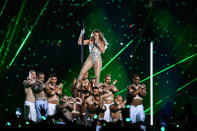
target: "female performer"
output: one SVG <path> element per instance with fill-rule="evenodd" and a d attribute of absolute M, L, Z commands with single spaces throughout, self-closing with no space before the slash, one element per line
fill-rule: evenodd
<path fill-rule="evenodd" d="M 89 45 L 89 49 L 90 53 L 87 59 L 82 68 L 79 76 L 78 79 L 79 83 L 82 80 L 86 72 L 94 66 L 95 78 L 95 86 L 97 86 L 98 88 L 99 84 L 100 72 L 101 72 L 102 64 L 101 51 L 104 54 L 108 44 L 104 37 L 102 32 L 100 30 L 96 29 L 92 31 L 91 36 L 89 40 L 84 40 L 84 45 Z M 78 42 L 79 45 L 82 45 L 82 36 L 84 35 L 85 31 L 85 29 L 82 29 L 80 35 Z"/>

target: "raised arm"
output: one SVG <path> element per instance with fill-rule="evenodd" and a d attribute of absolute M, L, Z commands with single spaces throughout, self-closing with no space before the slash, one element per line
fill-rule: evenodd
<path fill-rule="evenodd" d="M 58 95 L 62 95 L 62 90 L 63 84 L 61 82 L 58 86 L 56 93 Z"/>
<path fill-rule="evenodd" d="M 78 40 L 78 45 L 82 45 L 82 37 L 85 33 L 85 29 L 82 29 Z M 89 40 L 84 40 L 84 45 L 85 45 L 89 44 Z"/>
<path fill-rule="evenodd" d="M 140 92 L 141 97 L 142 96 L 146 96 L 147 92 L 146 91 L 146 87 L 143 83 L 142 86 L 143 87 L 141 91 Z"/>
<path fill-rule="evenodd" d="M 117 82 L 117 80 L 114 80 L 112 84 L 113 85 L 110 85 L 111 90 L 114 92 L 118 92 L 119 90 L 115 85 Z"/>

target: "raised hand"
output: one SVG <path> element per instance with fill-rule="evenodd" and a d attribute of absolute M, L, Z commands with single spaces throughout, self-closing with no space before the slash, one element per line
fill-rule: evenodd
<path fill-rule="evenodd" d="M 62 82 L 61 84 L 60 82 L 59 87 L 62 88 L 63 86 Z"/>
<path fill-rule="evenodd" d="M 85 34 L 85 30 L 84 27 L 81 31 L 80 36 L 84 35 Z"/>
<path fill-rule="evenodd" d="M 51 80 L 51 78 L 49 77 L 46 83 L 49 83 Z"/>
<path fill-rule="evenodd" d="M 76 78 L 73 80 L 73 84 L 75 85 L 77 81 Z"/>
<path fill-rule="evenodd" d="M 39 109 L 42 116 L 45 116 L 47 111 L 47 108 L 45 111 L 44 105 L 39 105 Z"/>
<path fill-rule="evenodd" d="M 117 82 L 117 80 L 114 80 L 112 84 L 115 85 Z"/>

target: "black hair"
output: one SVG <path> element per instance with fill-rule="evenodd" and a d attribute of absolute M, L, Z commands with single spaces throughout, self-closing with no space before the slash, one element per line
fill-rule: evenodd
<path fill-rule="evenodd" d="M 58 76 L 54 73 L 50 74 L 50 77 L 56 77 Z"/>
<path fill-rule="evenodd" d="M 110 73 L 109 75 L 108 73 L 107 76 L 106 74 L 104 78 L 106 79 L 106 77 L 111 77 Z"/>
<path fill-rule="evenodd" d="M 91 80 L 96 78 L 94 77 L 92 77 Z"/>
<path fill-rule="evenodd" d="M 136 73 L 136 74 L 133 75 L 133 79 L 137 77 L 140 77 L 140 75 Z"/>
<path fill-rule="evenodd" d="M 40 70 L 37 74 L 38 77 L 40 74 L 46 75 L 45 74 L 45 73 L 41 71 Z"/>

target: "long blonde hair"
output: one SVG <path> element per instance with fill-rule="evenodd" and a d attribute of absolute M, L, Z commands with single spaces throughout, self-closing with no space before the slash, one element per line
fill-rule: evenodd
<path fill-rule="evenodd" d="M 95 41 L 94 35 L 96 34 L 94 33 L 99 33 L 99 38 L 101 42 L 102 42 L 105 47 L 107 43 L 104 37 L 102 32 L 98 29 L 94 29 L 96 30 L 93 30 L 90 37 L 90 41 Z"/>

